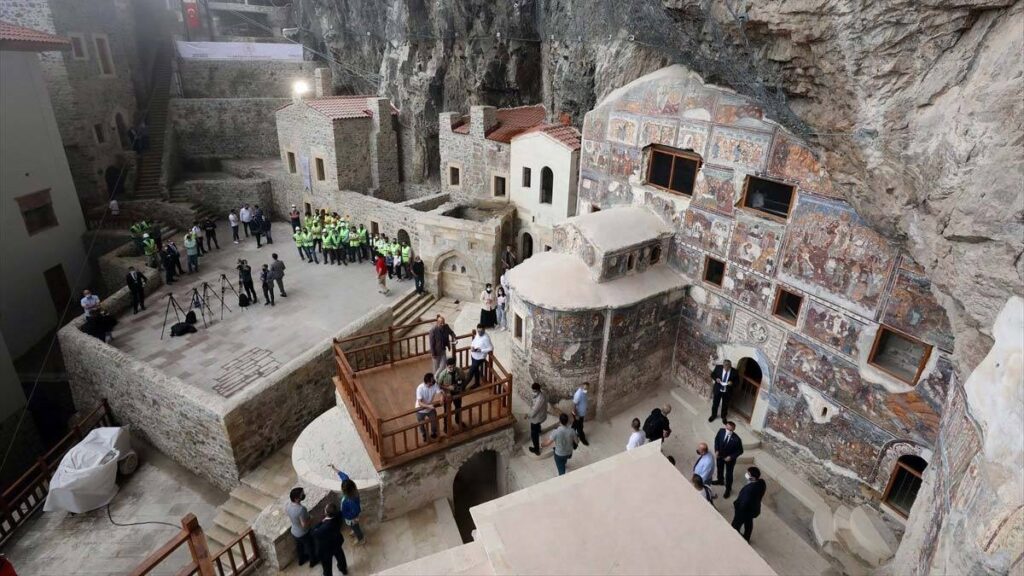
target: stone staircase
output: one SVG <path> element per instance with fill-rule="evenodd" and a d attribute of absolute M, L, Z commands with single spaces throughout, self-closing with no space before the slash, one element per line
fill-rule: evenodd
<path fill-rule="evenodd" d="M 821 548 L 842 565 L 844 572 L 852 576 L 859 576 L 873 573 L 893 556 L 899 544 L 894 534 L 874 509 L 864 504 L 852 509 L 844 505 L 834 508 L 826 505 L 815 509 L 812 525 L 815 538 Z"/>
<path fill-rule="evenodd" d="M 212 526 L 206 531 L 211 551 L 218 551 L 239 536 L 249 528 L 263 509 L 275 502 L 296 484 L 297 480 L 291 461 L 291 443 L 271 456 L 259 467 L 242 478 L 241 484 L 231 491 L 228 500 L 219 507 Z"/>
<path fill-rule="evenodd" d="M 149 139 L 149 147 L 140 155 L 134 198 L 158 199 L 162 196 L 160 187 L 165 135 L 167 124 L 168 107 L 171 77 L 170 45 L 162 44 L 157 55 L 154 65 L 152 89 L 146 115 Z"/>

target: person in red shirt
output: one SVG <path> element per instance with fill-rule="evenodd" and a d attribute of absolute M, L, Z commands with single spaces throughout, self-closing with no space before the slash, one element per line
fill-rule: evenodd
<path fill-rule="evenodd" d="M 378 292 L 385 295 L 385 296 L 389 294 L 389 290 L 386 283 L 388 270 L 383 256 L 378 255 L 375 265 L 378 283 L 379 287 Z"/>
<path fill-rule="evenodd" d="M 0 553 L 0 576 L 18 576 L 12 564 L 8 560 L 6 556 Z"/>

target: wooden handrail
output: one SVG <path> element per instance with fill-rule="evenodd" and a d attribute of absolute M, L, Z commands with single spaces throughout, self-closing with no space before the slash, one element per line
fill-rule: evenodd
<path fill-rule="evenodd" d="M 194 514 L 189 513 L 181 519 L 182 529 L 144 560 L 131 572 L 131 576 L 145 576 L 155 569 L 174 552 L 183 546 L 188 545 L 191 561 L 176 573 L 180 576 L 240 576 L 245 574 L 259 562 L 261 558 L 256 542 L 255 535 L 251 527 L 233 540 L 215 554 L 211 555 L 208 548 L 208 542 L 204 532 Z M 225 571 L 224 558 L 227 558 L 230 571 Z M 236 561 L 235 554 L 236 546 L 239 551 L 240 561 Z M 247 551 L 246 540 L 249 544 Z"/>

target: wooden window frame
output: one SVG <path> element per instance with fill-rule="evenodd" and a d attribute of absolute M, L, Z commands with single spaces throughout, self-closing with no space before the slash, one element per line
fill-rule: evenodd
<path fill-rule="evenodd" d="M 77 32 L 67 33 L 70 43 L 72 59 L 76 61 L 85 61 L 89 59 L 89 51 L 86 42 L 87 40 L 85 34 Z M 78 46 L 81 50 L 81 54 L 76 54 L 75 45 L 76 39 L 78 42 Z"/>
<path fill-rule="evenodd" d="M 702 269 L 702 281 L 710 285 L 722 288 L 726 272 L 726 268 L 727 264 L 725 260 L 720 260 L 711 256 L 712 255 L 706 253 L 704 265 Z M 722 276 L 722 283 L 716 284 L 708 280 L 707 275 L 709 264 L 711 260 L 721 263 L 723 267 Z"/>
<path fill-rule="evenodd" d="M 543 166 L 541 170 L 539 197 L 538 195 L 539 204 L 553 206 L 554 194 L 554 171 L 548 166 Z M 551 175 L 551 185 L 550 189 L 546 191 L 544 185 L 544 171 L 547 170 Z M 549 193 L 549 196 L 545 202 L 545 192 Z"/>
<path fill-rule="evenodd" d="M 297 173 L 297 165 L 295 153 L 290 151 L 286 151 L 286 159 L 289 173 L 293 174 Z"/>
<path fill-rule="evenodd" d="M 326 181 L 326 167 L 323 158 L 314 157 L 314 165 L 316 176 L 317 181 Z"/>
<path fill-rule="evenodd" d="M 742 210 L 753 213 L 758 216 L 770 219 L 778 222 L 787 223 L 792 212 L 793 208 L 797 201 L 798 189 L 796 185 L 782 181 L 755 175 L 747 174 L 744 180 L 744 184 L 739 206 Z M 751 178 L 754 178 L 790 187 L 793 191 L 790 203 L 785 217 L 748 206 L 746 204 L 749 185 Z"/>
<path fill-rule="evenodd" d="M 31 237 L 50 229 L 58 227 L 60 223 L 53 205 L 53 200 L 50 187 L 38 191 L 20 196 L 15 198 L 24 225 L 27 233 Z M 29 227 L 29 222 L 26 218 L 26 213 L 39 209 L 47 206 L 52 217 L 52 222 L 47 225 L 33 229 Z"/>
<path fill-rule="evenodd" d="M 530 167 L 524 166 L 522 168 L 521 183 L 521 187 L 526 189 L 532 188 L 532 170 Z"/>
<path fill-rule="evenodd" d="M 922 473 L 915 470 L 897 458 L 896 464 L 891 473 L 885 489 L 882 494 L 881 502 L 889 509 L 904 519 L 908 519 L 908 514 L 906 514 L 897 507 L 889 503 L 888 499 L 900 469 L 902 469 L 914 476 L 923 483 L 923 477 Z"/>
<path fill-rule="evenodd" d="M 644 184 L 670 193 L 692 198 L 696 181 L 696 172 L 699 172 L 703 164 L 703 159 L 699 154 L 659 144 L 653 144 L 648 147 L 648 160 L 644 180 Z M 653 163 L 654 155 L 656 152 L 679 158 L 683 158 L 689 161 L 695 161 L 697 165 L 695 172 L 694 185 L 688 193 L 671 189 L 651 182 L 650 179 Z M 674 174 L 676 160 L 673 160 L 670 170 L 668 182 L 671 184 Z"/>
<path fill-rule="evenodd" d="M 796 326 L 798 323 L 800 313 L 803 309 L 804 296 L 795 291 L 779 285 L 776 289 L 774 301 L 772 308 L 772 315 L 784 322 L 791 325 Z M 800 304 L 797 311 L 796 318 L 791 320 L 779 314 L 779 305 L 781 301 L 780 297 L 783 292 L 794 295 L 800 298 Z"/>
<path fill-rule="evenodd" d="M 912 386 L 916 386 L 925 367 L 932 354 L 933 346 L 921 340 L 885 324 L 879 324 L 879 328 L 875 336 L 871 349 L 867 358 L 867 363 L 871 366 L 899 380 Z M 908 339 L 925 347 L 925 351 L 920 360 L 916 371 L 913 378 L 909 380 L 878 364 L 874 360 L 876 354 L 882 337 L 885 332 L 890 332 L 898 336 Z"/>
<path fill-rule="evenodd" d="M 92 37 L 97 62 L 99 66 L 100 76 L 105 77 L 116 77 L 116 68 L 109 38 L 106 34 L 93 34 Z M 101 40 L 105 48 L 106 58 L 104 58 L 104 51 L 98 48 Z M 109 66 L 109 71 L 104 70 L 105 66 Z"/>

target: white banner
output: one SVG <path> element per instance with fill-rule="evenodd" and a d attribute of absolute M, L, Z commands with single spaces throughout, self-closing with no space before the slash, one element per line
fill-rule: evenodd
<path fill-rule="evenodd" d="M 290 43 L 220 42 L 191 42 L 178 40 L 176 44 L 179 56 L 186 59 L 260 60 L 303 61 L 303 45 Z"/>

